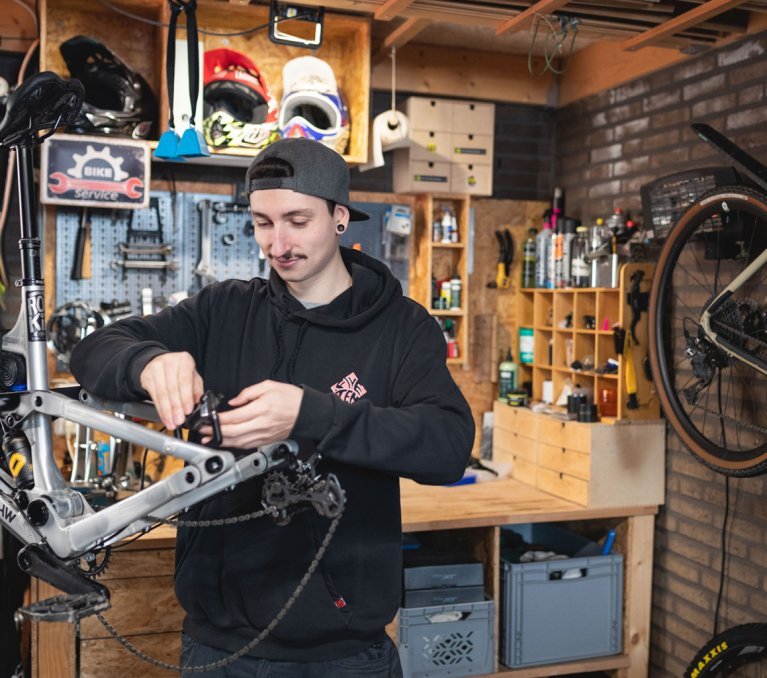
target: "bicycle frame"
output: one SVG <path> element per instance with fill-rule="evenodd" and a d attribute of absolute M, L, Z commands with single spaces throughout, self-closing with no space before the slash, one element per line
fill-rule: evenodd
<path fill-rule="evenodd" d="M 0 394 L 0 417 L 5 427 L 21 430 L 29 440 L 34 483 L 31 488 L 19 490 L 13 477 L 0 468 L 0 522 L 24 544 L 19 560 L 21 568 L 71 594 L 93 593 L 101 597 L 102 609 L 108 605 L 108 591 L 66 565 L 73 561 L 151 527 L 158 518 L 167 518 L 212 495 L 280 466 L 299 452 L 296 442 L 288 440 L 265 446 L 239 458 L 232 453 L 181 440 L 100 410 L 157 421 L 155 409 L 147 403 L 124 404 L 100 400 L 81 390 L 78 400 L 49 389 L 43 276 L 40 261 L 40 244 L 32 177 L 32 142 L 9 144 L 16 155 L 16 174 L 19 195 L 21 228 L 21 279 L 15 283 L 21 290 L 21 306 L 15 326 L 2 338 L 2 350 L 21 356 L 26 363 L 27 392 Z M 184 468 L 166 478 L 96 513 L 80 493 L 68 486 L 53 457 L 52 418 L 65 419 L 186 462 Z M 71 621 L 83 614 L 70 613 L 64 617 Z"/>

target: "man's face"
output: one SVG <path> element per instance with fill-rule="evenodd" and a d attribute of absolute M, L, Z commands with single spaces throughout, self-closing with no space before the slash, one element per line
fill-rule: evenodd
<path fill-rule="evenodd" d="M 286 189 L 269 189 L 252 192 L 250 196 L 250 203 L 256 242 L 278 275 L 287 283 L 311 283 L 322 279 L 338 250 L 336 225 L 343 220 L 347 210 L 341 206 L 336 207 L 336 214 L 330 214 L 325 200 Z"/>

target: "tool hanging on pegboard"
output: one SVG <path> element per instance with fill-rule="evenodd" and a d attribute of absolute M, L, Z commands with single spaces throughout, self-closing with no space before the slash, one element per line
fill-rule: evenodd
<path fill-rule="evenodd" d="M 113 269 L 122 268 L 124 280 L 128 270 L 157 270 L 162 272 L 162 282 L 166 280 L 167 272 L 178 270 L 178 262 L 168 259 L 173 249 L 172 244 L 164 242 L 163 225 L 159 207 L 159 201 L 155 196 L 150 199 L 149 216 L 154 215 L 155 228 L 139 228 L 134 225 L 137 213 L 148 211 L 131 210 L 129 218 L 126 241 L 118 243 L 118 251 L 122 258 L 112 260 L 111 265 Z"/>

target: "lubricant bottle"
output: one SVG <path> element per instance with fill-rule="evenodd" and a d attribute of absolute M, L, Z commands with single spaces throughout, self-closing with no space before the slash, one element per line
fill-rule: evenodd
<path fill-rule="evenodd" d="M 542 230 L 536 235 L 536 255 L 535 288 L 549 288 L 549 283 L 548 267 L 549 263 L 549 254 L 551 247 L 551 225 L 548 219 L 545 219 Z"/>
<path fill-rule="evenodd" d="M 507 395 L 510 391 L 514 391 L 517 385 L 518 367 L 514 361 L 511 349 L 509 349 L 505 360 L 500 363 L 498 369 L 499 399 L 504 402 L 507 402 Z"/>

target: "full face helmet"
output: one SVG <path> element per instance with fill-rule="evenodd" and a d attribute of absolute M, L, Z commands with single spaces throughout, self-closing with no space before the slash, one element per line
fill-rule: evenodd
<path fill-rule="evenodd" d="M 272 96 L 264 78 L 255 64 L 248 56 L 234 50 L 221 48 L 207 51 L 204 56 L 203 131 L 207 144 L 216 147 L 240 147 L 259 149 L 279 138 L 277 123 L 277 102 Z"/>
<path fill-rule="evenodd" d="M 340 93 L 332 68 L 327 62 L 312 56 L 303 56 L 290 60 L 283 68 L 283 94 L 280 106 L 279 127 L 284 138 L 303 137 L 319 141 L 342 154 L 345 152 L 350 134 L 350 124 L 348 111 Z"/>
<path fill-rule="evenodd" d="M 157 102 L 146 80 L 126 64 L 104 45 L 95 39 L 84 36 L 76 36 L 61 44 L 60 50 L 72 77 L 81 81 L 85 91 L 84 101 L 79 119 L 68 127 L 69 131 L 92 134 L 108 134 L 141 139 L 149 137 L 157 114 Z"/>

